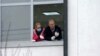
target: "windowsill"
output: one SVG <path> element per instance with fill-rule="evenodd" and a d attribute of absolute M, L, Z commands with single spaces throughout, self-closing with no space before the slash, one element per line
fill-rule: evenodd
<path fill-rule="evenodd" d="M 50 46 L 63 46 L 63 40 L 59 40 L 61 41 L 41 41 L 37 42 L 27 41 L 11 41 L 7 42 L 7 46 L 9 48 L 14 48 L 23 47 L 21 48 L 26 47 L 37 47 Z M 5 44 L 6 42 L 2 42 L 2 48 L 5 48 Z"/>

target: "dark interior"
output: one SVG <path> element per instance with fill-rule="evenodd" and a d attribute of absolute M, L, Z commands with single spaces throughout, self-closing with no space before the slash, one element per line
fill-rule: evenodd
<path fill-rule="evenodd" d="M 64 28 L 64 20 L 63 16 L 64 12 L 64 5 L 62 4 L 51 4 L 53 5 L 50 4 L 48 5 L 35 5 L 34 8 L 34 19 L 33 23 L 34 21 L 33 25 L 37 22 L 41 22 L 42 26 L 45 27 L 46 26 L 49 19 L 54 19 L 55 20 L 57 25 L 61 27 L 62 31 Z M 61 14 L 59 15 L 51 15 L 47 16 L 41 13 L 43 13 L 44 12 L 57 12 Z"/>

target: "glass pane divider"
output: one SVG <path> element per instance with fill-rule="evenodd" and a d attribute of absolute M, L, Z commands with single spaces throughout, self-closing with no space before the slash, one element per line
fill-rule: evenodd
<path fill-rule="evenodd" d="M 25 5 L 34 5 L 47 4 L 59 4 L 64 2 L 62 0 L 60 1 L 48 1 L 50 2 L 46 1 L 43 1 L 39 2 L 33 1 L 31 0 L 31 2 L 27 2 L 19 3 L 1 3 L 0 7 L 1 6 L 12 6 Z"/>
<path fill-rule="evenodd" d="M 60 1 L 47 1 L 35 2 L 33 0 L 33 4 L 36 5 L 47 4 L 57 4 L 64 3 L 64 1 L 62 0 L 58 0 Z"/>
<path fill-rule="evenodd" d="M 31 7 L 30 11 L 31 15 L 30 16 L 31 21 L 30 22 L 30 36 L 31 34 L 30 39 L 32 42 L 33 32 L 33 22 L 34 18 L 33 20 L 34 15 L 33 17 L 34 14 L 33 9 L 34 11 L 33 7 L 34 5 L 33 4 L 33 0 L 31 0 L 31 4 L 30 9 Z"/>
<path fill-rule="evenodd" d="M 5 3 L 0 5 L 1 6 L 13 6 L 24 5 L 31 5 L 31 3 L 29 2 L 27 3 Z"/>

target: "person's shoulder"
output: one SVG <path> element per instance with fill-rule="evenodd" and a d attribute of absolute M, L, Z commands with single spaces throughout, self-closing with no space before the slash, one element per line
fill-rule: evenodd
<path fill-rule="evenodd" d="M 61 28 L 57 25 L 54 27 L 59 30 L 61 30 Z"/>
<path fill-rule="evenodd" d="M 45 26 L 45 31 L 48 31 L 49 30 L 49 26 L 47 26 L 46 28 Z"/>
<path fill-rule="evenodd" d="M 61 28 L 57 25 L 54 27 L 59 28 Z"/>
<path fill-rule="evenodd" d="M 47 29 L 50 27 L 48 26 L 46 27 L 44 28 Z"/>

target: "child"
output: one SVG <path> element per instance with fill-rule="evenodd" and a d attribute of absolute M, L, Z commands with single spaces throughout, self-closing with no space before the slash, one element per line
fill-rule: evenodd
<path fill-rule="evenodd" d="M 36 41 L 40 41 L 44 39 L 44 28 L 41 27 L 41 23 L 39 22 L 38 21 L 35 25 L 35 27 L 33 31 L 33 41 L 38 42 Z"/>

